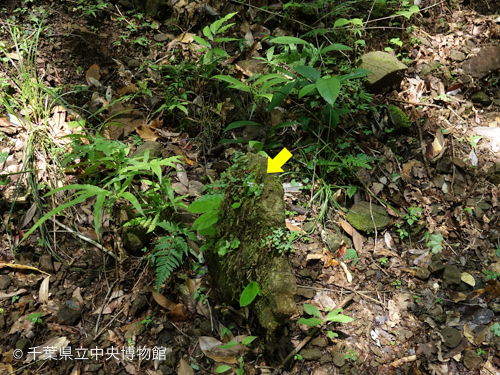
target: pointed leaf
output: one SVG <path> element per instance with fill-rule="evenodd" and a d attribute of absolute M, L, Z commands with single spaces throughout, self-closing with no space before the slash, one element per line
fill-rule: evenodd
<path fill-rule="evenodd" d="M 321 319 L 321 314 L 318 308 L 318 307 L 315 306 L 310 304 L 304 304 L 304 310 L 309 314 Z"/>
<path fill-rule="evenodd" d="M 338 51 L 342 50 L 347 51 L 352 51 L 352 48 L 343 44 L 335 43 L 336 44 L 332 44 L 323 48 L 322 48 L 320 53 L 323 54 L 332 51 Z"/>
<path fill-rule="evenodd" d="M 270 42 L 278 44 L 302 44 L 309 45 L 310 43 L 302 39 L 294 37 L 282 36 L 284 37 L 279 37 L 271 39 Z"/>
<path fill-rule="evenodd" d="M 301 318 L 298 322 L 300 324 L 302 324 L 313 327 L 316 326 L 320 325 L 322 322 L 322 320 L 316 318 L 312 318 L 308 319 Z"/>
<path fill-rule="evenodd" d="M 124 192 L 121 196 L 130 202 L 135 209 L 142 215 L 144 215 L 144 213 L 141 206 L 136 197 L 129 192 Z"/>
<path fill-rule="evenodd" d="M 339 80 L 335 77 L 328 78 L 320 78 L 317 82 L 317 88 L 321 96 L 333 107 L 334 103 L 338 96 L 340 92 L 340 84 Z"/>
<path fill-rule="evenodd" d="M 305 77 L 315 82 L 319 79 L 321 75 L 320 74 L 317 70 L 313 68 L 308 66 L 301 65 L 296 67 L 295 66 L 295 71 Z"/>
<path fill-rule="evenodd" d="M 239 128 L 248 126 L 252 126 L 256 125 L 258 126 L 262 125 L 253 121 L 237 121 L 232 123 L 224 130 L 227 131 L 232 129 Z"/>
<path fill-rule="evenodd" d="M 276 92 L 274 94 L 269 105 L 268 110 L 270 112 L 284 100 L 286 96 L 288 96 L 291 91 L 292 91 L 296 84 L 296 81 L 292 81 L 287 84 L 281 88 Z"/>

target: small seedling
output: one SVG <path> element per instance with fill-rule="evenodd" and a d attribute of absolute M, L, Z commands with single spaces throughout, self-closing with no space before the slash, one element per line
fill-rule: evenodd
<path fill-rule="evenodd" d="M 388 258 L 384 257 L 379 259 L 378 260 L 381 265 L 385 265 L 388 261 Z"/>
<path fill-rule="evenodd" d="M 354 362 L 356 361 L 358 354 L 358 353 L 350 349 L 348 349 L 347 352 L 346 356 L 345 354 L 345 359 L 348 360 L 350 359 L 351 360 Z"/>
<path fill-rule="evenodd" d="M 20 296 L 16 294 L 12 297 L 12 303 L 13 303 L 17 302 L 20 298 Z"/>
<path fill-rule="evenodd" d="M 490 328 L 491 332 L 493 332 L 495 336 L 496 336 L 500 337 L 500 323 L 497 322 L 497 323 L 492 324 Z"/>
<path fill-rule="evenodd" d="M 129 338 L 128 337 L 127 342 L 129 346 L 130 347 L 134 347 L 134 346 L 132 338 Z"/>
<path fill-rule="evenodd" d="M 435 299 L 435 303 L 439 304 L 443 304 L 443 298 L 439 298 L 437 296 Z"/>
<path fill-rule="evenodd" d="M 414 302 L 417 304 L 419 303 L 419 297 L 417 295 L 413 295 Z"/>
<path fill-rule="evenodd" d="M 491 279 L 493 280 L 497 280 L 500 275 L 500 273 L 495 271 L 490 271 L 484 270 L 482 271 L 485 275 L 485 281 L 487 281 Z"/>
<path fill-rule="evenodd" d="M 392 283 L 390 284 L 393 286 L 397 289 L 399 289 L 401 287 L 402 283 L 400 279 L 398 279 Z"/>
<path fill-rule="evenodd" d="M 43 324 L 43 319 L 40 317 L 43 315 L 40 311 L 39 313 L 33 313 L 28 316 L 27 320 L 29 320 L 34 324 L 32 325 Z"/>
<path fill-rule="evenodd" d="M 294 360 L 303 360 L 303 358 L 300 354 L 296 354 L 294 357 Z"/>
<path fill-rule="evenodd" d="M 150 315 L 146 316 L 146 318 L 141 321 L 141 325 L 145 328 L 150 324 L 152 323 L 152 320 L 150 316 L 148 316 Z"/>
<path fill-rule="evenodd" d="M 480 348 L 477 349 L 477 354 L 481 356 L 481 355 L 486 354 L 486 351 Z"/>

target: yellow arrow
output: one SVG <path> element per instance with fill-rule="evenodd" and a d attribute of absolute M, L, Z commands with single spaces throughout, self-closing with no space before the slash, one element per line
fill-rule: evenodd
<path fill-rule="evenodd" d="M 269 156 L 268 158 L 268 162 L 267 173 L 276 173 L 283 172 L 282 168 L 281 168 L 292 156 L 292 154 L 285 148 L 281 150 L 279 154 L 273 159 L 272 160 Z"/>

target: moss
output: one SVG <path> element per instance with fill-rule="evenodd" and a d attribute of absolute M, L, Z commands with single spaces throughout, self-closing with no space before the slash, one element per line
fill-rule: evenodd
<path fill-rule="evenodd" d="M 411 122 L 408 118 L 400 108 L 394 105 L 389 105 L 389 109 L 391 120 L 396 129 L 408 128 L 411 126 Z"/>
<path fill-rule="evenodd" d="M 290 270 L 287 258 L 280 255 L 276 249 L 261 245 L 264 238 L 272 234 L 273 228 L 285 227 L 285 208 L 282 185 L 276 177 L 268 174 L 266 160 L 258 155 L 250 154 L 239 161 L 240 165 L 232 170 L 224 179 L 229 182 L 225 188 L 225 198 L 222 205 L 216 229 L 215 243 L 224 243 L 234 237 L 240 241 L 240 245 L 223 256 L 218 255 L 217 248 L 204 252 L 207 263 L 224 300 L 230 303 L 238 301 L 242 291 L 251 281 L 257 281 L 261 287 L 263 296 L 254 306 L 262 326 L 273 331 L 283 319 L 295 312 L 294 296 L 296 289 L 295 279 Z M 252 176 L 252 188 L 248 186 L 248 176 Z M 240 205 L 237 209 L 233 208 L 236 199 Z"/>

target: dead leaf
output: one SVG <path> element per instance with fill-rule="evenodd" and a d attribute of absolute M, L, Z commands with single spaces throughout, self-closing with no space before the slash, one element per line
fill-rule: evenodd
<path fill-rule="evenodd" d="M 220 362 L 232 364 L 238 364 L 237 357 L 239 357 L 239 352 L 243 349 L 241 345 L 237 345 L 229 349 L 222 349 L 219 347 L 224 345 L 222 342 L 212 337 L 205 336 L 201 336 L 199 339 L 200 348 L 205 355 L 215 361 Z"/>
<path fill-rule="evenodd" d="M 466 272 L 462 272 L 461 277 L 461 281 L 465 282 L 467 284 L 472 286 L 473 288 L 475 285 L 475 280 L 473 276 Z"/>
<path fill-rule="evenodd" d="M 8 293 L 6 293 L 0 292 L 0 301 L 6 299 L 11 298 L 15 295 L 20 295 L 26 293 L 27 290 L 25 289 L 20 289 L 14 292 Z"/>
<path fill-rule="evenodd" d="M 497 298 L 500 297 L 500 281 L 491 279 L 487 281 L 488 286 L 487 284 L 485 287 L 485 292 L 493 296 L 493 298 Z"/>
<path fill-rule="evenodd" d="M 194 375 L 194 371 L 192 367 L 183 359 L 181 358 L 179 362 L 179 368 L 177 374 L 180 375 Z"/>
<path fill-rule="evenodd" d="M 143 124 L 141 124 L 135 128 L 135 130 L 139 136 L 140 136 L 143 141 L 155 141 L 159 138 L 156 136 L 155 132 L 150 126 Z"/>
<path fill-rule="evenodd" d="M 25 213 L 23 216 L 22 216 L 20 225 L 18 229 L 21 229 L 25 227 L 31 221 L 37 210 L 37 204 L 34 202 L 31 206 Z"/>
<path fill-rule="evenodd" d="M 101 76 L 99 73 L 100 69 L 98 65 L 96 64 L 94 64 L 87 70 L 86 75 L 86 80 L 88 85 L 91 86 L 97 81 L 98 83 Z"/>
<path fill-rule="evenodd" d="M 340 221 L 340 225 L 341 225 L 345 232 L 351 236 L 353 235 L 354 228 L 346 221 L 341 219 Z"/>
<path fill-rule="evenodd" d="M 177 171 L 177 177 L 178 177 L 180 182 L 186 187 L 189 187 L 189 180 L 186 172 L 181 164 L 177 163 L 176 165 Z"/>
<path fill-rule="evenodd" d="M 51 347 L 52 351 L 49 350 L 42 353 L 37 352 L 33 351 L 29 351 L 25 362 L 29 363 L 35 360 L 43 360 L 51 358 L 54 352 L 57 359 L 57 353 L 60 353 L 60 349 L 66 346 L 70 343 L 70 340 L 65 337 L 59 337 L 55 336 L 57 337 L 53 337 L 44 343 L 39 346 L 42 348 L 46 348 Z M 35 357 L 36 354 L 36 359 Z"/>
<path fill-rule="evenodd" d="M 119 96 L 123 96 L 129 93 L 135 92 L 137 89 L 137 88 L 134 84 L 130 84 L 130 85 L 125 86 L 118 90 L 118 94 Z"/>
<path fill-rule="evenodd" d="M 26 265 L 17 264 L 11 263 L 0 262 L 0 268 L 9 267 L 9 268 L 18 269 L 30 270 L 35 271 L 51 276 L 49 273 L 43 271 L 38 269 L 38 268 Z"/>
<path fill-rule="evenodd" d="M 41 303 L 45 303 L 49 301 L 49 284 L 50 276 L 46 276 L 48 277 L 45 277 L 40 286 L 39 293 L 39 300 Z"/>

